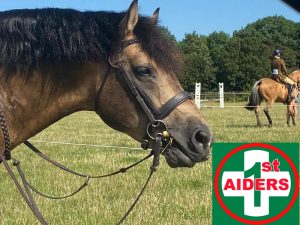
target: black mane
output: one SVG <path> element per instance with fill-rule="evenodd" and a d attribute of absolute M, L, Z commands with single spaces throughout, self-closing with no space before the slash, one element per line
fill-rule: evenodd
<path fill-rule="evenodd" d="M 68 9 L 58 9 L 48 8 L 46 9 L 22 10 L 13 10 L 0 13 L 0 66 L 4 71 L 5 74 L 12 74 L 17 72 L 24 73 L 31 71 L 45 64 L 50 65 L 62 62 L 83 62 L 88 61 L 96 62 L 108 58 L 114 47 L 120 45 L 120 39 L 118 30 L 118 26 L 125 13 L 105 12 L 84 12 Z M 175 45 L 158 26 L 154 26 L 149 18 L 140 16 L 139 21 L 134 32 L 141 44 L 142 48 L 146 52 L 163 67 L 167 70 L 172 70 L 176 72 L 181 61 L 181 57 Z"/>

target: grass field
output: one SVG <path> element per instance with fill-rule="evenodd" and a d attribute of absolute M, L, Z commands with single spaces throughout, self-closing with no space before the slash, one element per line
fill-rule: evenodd
<path fill-rule="evenodd" d="M 211 225 L 211 159 L 190 169 L 172 169 L 168 167 L 163 159 L 160 165 L 144 195 L 124 224 L 187 225 L 192 224 Z M 131 204 L 144 182 L 148 174 L 150 161 L 126 173 L 115 177 L 91 181 L 88 187 L 74 197 L 64 200 L 49 200 L 34 196 L 49 224 L 62 225 L 78 225 L 115 224 Z M 203 108 L 201 111 L 209 123 L 215 135 L 215 142 L 300 142 L 300 125 L 295 127 L 287 127 L 285 123 L 285 108 L 277 105 L 270 111 L 274 121 L 271 129 L 267 127 L 267 119 L 262 116 L 263 127 L 257 129 L 254 113 L 241 108 Z M 79 146 L 37 142 L 36 146 L 49 156 L 77 171 L 92 174 L 99 174 L 111 172 L 129 164 L 147 155 L 146 151 L 133 149 L 121 149 L 114 147 L 107 148 L 94 146 Z M 53 125 L 32 139 L 34 141 L 77 143 L 130 147 L 139 147 L 139 144 L 128 137 L 109 128 L 92 112 L 82 112 L 69 116 Z M 19 159 L 30 181 L 41 190 L 54 195 L 62 195 L 76 189 L 84 180 L 60 171 L 39 158 L 21 145 L 13 151 L 13 157 Z M 30 225 L 38 223 L 20 196 L 1 165 L 0 170 L 0 185 L 1 189 L 0 202 L 0 225 Z"/>

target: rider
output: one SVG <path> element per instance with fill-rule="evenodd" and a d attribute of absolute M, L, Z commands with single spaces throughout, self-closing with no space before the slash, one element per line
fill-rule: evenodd
<path fill-rule="evenodd" d="M 273 60 L 271 65 L 272 73 L 272 78 L 277 81 L 279 81 L 287 85 L 288 91 L 288 95 L 287 102 L 290 102 L 291 100 L 291 96 L 292 88 L 295 83 L 289 78 L 287 76 L 287 71 L 286 66 L 284 61 L 281 57 L 281 53 L 279 49 L 276 49 L 273 54 Z"/>

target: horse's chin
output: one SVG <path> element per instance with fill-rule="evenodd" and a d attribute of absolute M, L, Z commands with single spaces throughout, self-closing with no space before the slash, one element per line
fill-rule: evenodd
<path fill-rule="evenodd" d="M 177 148 L 167 148 L 163 154 L 165 157 L 167 163 L 171 168 L 184 167 L 193 167 L 195 164 L 195 162 L 192 162 L 192 160 Z"/>
<path fill-rule="evenodd" d="M 165 157 L 167 163 L 171 168 L 184 167 L 193 167 L 196 163 L 205 161 L 210 157 L 208 156 L 203 156 L 202 154 L 198 154 L 192 153 L 193 157 L 189 156 L 183 152 L 187 152 L 191 150 L 188 150 L 182 151 L 181 146 L 177 145 L 173 146 L 166 149 L 163 153 L 163 154 Z"/>

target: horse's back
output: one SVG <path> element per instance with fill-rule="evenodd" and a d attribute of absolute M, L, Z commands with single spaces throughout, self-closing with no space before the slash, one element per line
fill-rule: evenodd
<path fill-rule="evenodd" d="M 259 89 L 260 90 L 264 90 L 264 91 L 268 90 L 272 91 L 270 90 L 278 89 L 278 88 L 281 84 L 278 82 L 272 79 L 268 78 L 262 78 L 262 79 L 258 81 Z"/>
<path fill-rule="evenodd" d="M 280 89 L 285 88 L 285 85 L 282 83 L 277 82 L 276 80 L 269 78 L 262 78 L 260 81 L 260 87 L 267 88 L 276 89 Z"/>
<path fill-rule="evenodd" d="M 258 91 L 261 97 L 267 101 L 278 102 L 282 102 L 285 100 L 287 89 L 285 85 L 274 80 L 269 78 L 264 78 L 259 81 L 261 81 L 259 86 Z"/>

